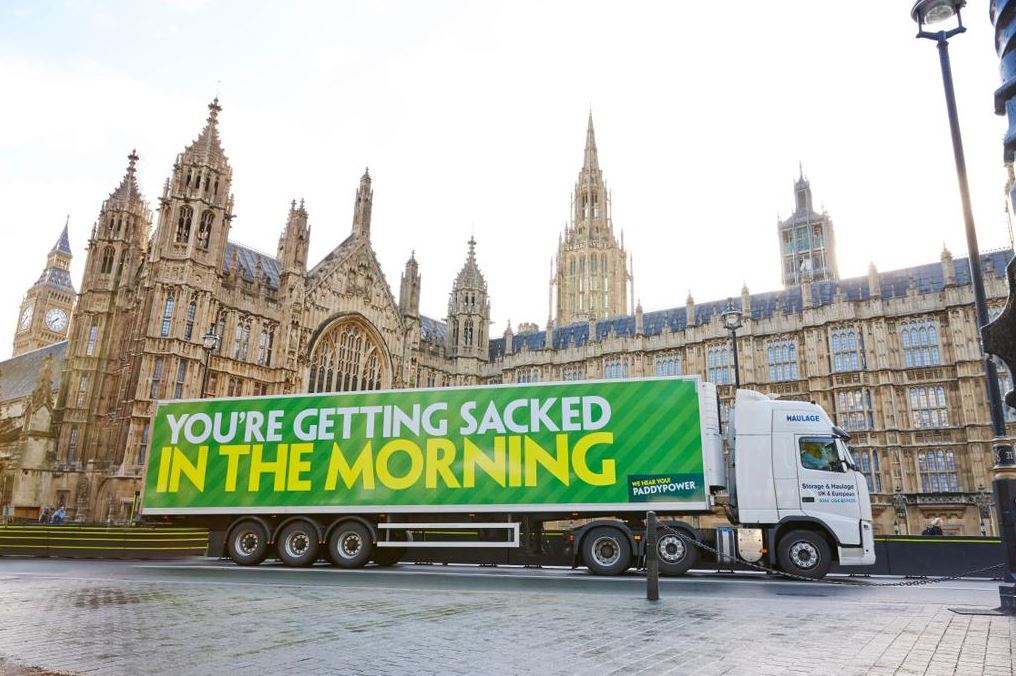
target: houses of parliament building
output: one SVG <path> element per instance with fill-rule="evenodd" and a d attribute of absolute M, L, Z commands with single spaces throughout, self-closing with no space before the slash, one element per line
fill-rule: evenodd
<path fill-rule="evenodd" d="M 310 218 L 303 202 L 290 204 L 274 258 L 230 240 L 233 217 L 232 168 L 218 136 L 220 105 L 215 100 L 200 135 L 180 152 L 154 206 L 144 199 L 136 177 L 137 154 L 129 154 L 126 173 L 101 205 L 88 241 L 83 277 L 77 290 L 68 272 L 72 254 L 66 226 L 20 308 L 11 359 L 0 363 L 0 508 L 5 518 L 37 518 L 44 505 L 66 504 L 70 518 L 88 521 L 127 521 L 149 449 L 150 421 L 157 401 L 165 399 L 696 374 L 718 385 L 724 418 L 734 394 L 731 339 L 719 316 L 731 302 L 743 312 L 744 326 L 737 332 L 741 385 L 785 398 L 815 400 L 852 436 L 856 463 L 868 479 L 878 533 L 917 533 L 933 517 L 942 517 L 947 534 L 995 534 L 990 498 L 991 434 L 968 263 L 944 250 L 939 259 L 917 267 L 839 279 L 832 218 L 814 209 L 810 183 L 802 172 L 794 184 L 794 212 L 774 228 L 773 260 L 781 266 L 783 289 L 700 302 L 690 296 L 678 307 L 646 311 L 634 302 L 628 255 L 616 236 L 590 116 L 571 220 L 562 234 L 549 284 L 554 310 L 543 327 L 530 323 L 490 336 L 488 283 L 476 261 L 476 241 L 463 242 L 465 260 L 451 288 L 446 312 L 439 318 L 420 313 L 421 263 L 410 256 L 394 293 L 371 246 L 372 180 L 366 171 L 356 186 L 350 234 L 319 261 L 308 261 Z M 1000 311 L 1008 292 L 1004 271 L 1011 250 L 983 255 L 988 301 Z"/>

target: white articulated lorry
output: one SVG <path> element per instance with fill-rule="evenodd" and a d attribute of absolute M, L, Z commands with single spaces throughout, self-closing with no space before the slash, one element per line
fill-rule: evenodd
<path fill-rule="evenodd" d="M 656 511 L 662 526 L 657 540 L 661 574 L 677 575 L 708 560 L 762 562 L 800 576 L 822 578 L 833 563 L 857 566 L 875 563 L 870 502 L 865 479 L 852 464 L 845 436 L 815 403 L 774 400 L 753 391 L 738 390 L 725 436 L 721 437 L 716 388 L 696 376 L 176 401 L 159 404 L 152 429 L 152 455 L 146 471 L 143 515 L 210 529 L 210 554 L 227 555 L 240 565 L 254 565 L 271 556 L 290 566 L 310 565 L 323 558 L 341 567 L 394 564 L 413 547 L 501 548 L 523 553 L 530 563 L 568 560 L 597 574 L 614 575 L 638 565 L 644 554 L 646 511 Z M 731 526 L 699 528 L 686 517 L 726 514 Z M 573 525 L 561 531 L 549 528 L 564 521 Z"/>

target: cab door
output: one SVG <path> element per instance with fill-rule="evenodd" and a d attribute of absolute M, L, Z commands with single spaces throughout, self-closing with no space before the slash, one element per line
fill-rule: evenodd
<path fill-rule="evenodd" d="M 802 512 L 823 522 L 834 532 L 842 545 L 860 545 L 861 541 L 859 522 L 861 511 L 857 481 L 857 473 L 848 469 L 843 447 L 834 435 L 797 435 L 798 479 Z"/>

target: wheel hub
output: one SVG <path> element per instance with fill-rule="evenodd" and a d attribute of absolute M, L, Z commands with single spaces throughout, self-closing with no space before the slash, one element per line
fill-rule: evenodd
<path fill-rule="evenodd" d="M 602 566 L 608 567 L 614 564 L 620 559 L 621 551 L 617 543 L 613 538 L 607 537 L 600 537 L 595 540 L 592 547 L 593 556 L 598 564 Z"/>
<path fill-rule="evenodd" d="M 815 567 L 819 561 L 819 554 L 817 549 L 812 543 L 804 541 L 794 542 L 789 551 L 791 561 L 799 568 L 804 569 L 810 569 Z"/>
<path fill-rule="evenodd" d="M 301 531 L 292 534 L 287 538 L 286 545 L 287 553 L 294 558 L 298 558 L 306 553 L 310 546 L 310 539 L 307 533 Z"/>
<path fill-rule="evenodd" d="M 680 537 L 672 534 L 668 534 L 660 538 L 658 545 L 658 553 L 661 559 L 668 563 L 676 563 L 680 561 L 685 557 L 686 551 L 686 545 Z"/>
<path fill-rule="evenodd" d="M 362 542 L 360 537 L 354 533 L 348 533 L 343 535 L 340 541 L 339 553 L 345 558 L 354 558 L 360 551 L 362 547 Z"/>
<path fill-rule="evenodd" d="M 236 541 L 238 550 L 245 555 L 251 555 L 256 551 L 260 543 L 260 539 L 258 535 L 251 531 L 245 531 L 238 536 Z"/>

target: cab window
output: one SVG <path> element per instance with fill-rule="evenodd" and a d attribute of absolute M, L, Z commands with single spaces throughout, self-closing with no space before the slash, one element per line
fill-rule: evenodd
<path fill-rule="evenodd" d="M 837 449 L 837 439 L 832 436 L 810 436 L 800 438 L 799 443 L 800 448 L 801 466 L 806 469 L 824 471 L 841 472 L 845 471 Z"/>

